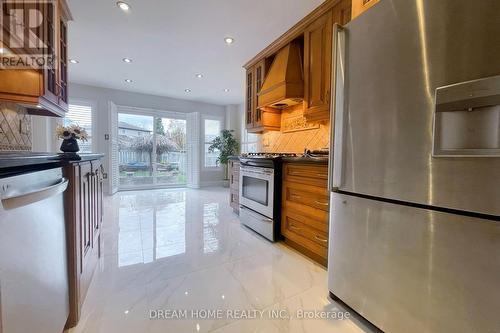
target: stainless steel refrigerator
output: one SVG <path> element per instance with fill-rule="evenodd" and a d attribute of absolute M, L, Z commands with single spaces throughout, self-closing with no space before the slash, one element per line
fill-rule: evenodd
<path fill-rule="evenodd" d="M 328 272 L 330 293 L 386 332 L 422 333 L 447 332 L 500 332 L 500 0 L 382 0 L 368 11 L 343 27 L 335 26 L 332 89 L 335 93 L 332 121 L 333 154 L 330 163 L 331 210 Z"/>

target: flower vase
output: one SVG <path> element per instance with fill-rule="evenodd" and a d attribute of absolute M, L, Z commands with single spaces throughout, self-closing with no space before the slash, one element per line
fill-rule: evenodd
<path fill-rule="evenodd" d="M 80 150 L 76 138 L 69 138 L 67 139 L 63 139 L 63 141 L 61 145 L 60 150 L 65 153 L 76 153 Z"/>

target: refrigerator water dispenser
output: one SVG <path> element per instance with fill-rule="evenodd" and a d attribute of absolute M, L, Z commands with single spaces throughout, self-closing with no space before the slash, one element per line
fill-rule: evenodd
<path fill-rule="evenodd" d="M 434 119 L 433 144 L 433 157 L 478 157 L 482 156 L 491 157 L 500 157 L 500 76 L 496 76 L 447 86 L 436 88 L 436 99 Z"/>

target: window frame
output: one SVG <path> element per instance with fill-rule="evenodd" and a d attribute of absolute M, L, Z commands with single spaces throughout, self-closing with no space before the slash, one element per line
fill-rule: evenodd
<path fill-rule="evenodd" d="M 220 131 L 221 131 L 226 128 L 225 127 L 224 117 L 219 116 L 202 114 L 201 119 L 201 130 L 202 134 L 200 140 L 201 138 L 201 147 L 200 147 L 202 159 L 202 170 L 211 171 L 217 171 L 222 170 L 223 167 L 222 164 L 217 165 L 213 166 L 206 166 L 206 158 L 205 145 L 210 142 L 205 142 L 205 121 L 208 120 L 212 120 L 219 121 L 220 125 Z"/>

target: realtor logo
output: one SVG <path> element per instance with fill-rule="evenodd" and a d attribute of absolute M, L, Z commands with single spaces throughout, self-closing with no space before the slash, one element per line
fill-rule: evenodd
<path fill-rule="evenodd" d="M 54 22 L 56 5 L 54 0 L 0 0 L 1 4 L 0 27 L 0 68 L 4 69 L 49 68 L 53 68 L 57 62 L 55 58 L 55 30 L 58 22 Z"/>

